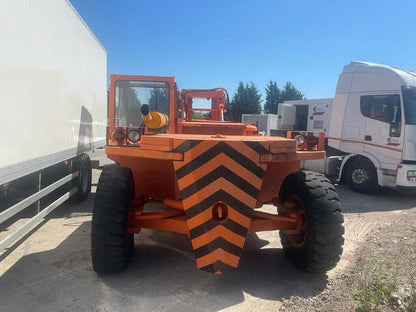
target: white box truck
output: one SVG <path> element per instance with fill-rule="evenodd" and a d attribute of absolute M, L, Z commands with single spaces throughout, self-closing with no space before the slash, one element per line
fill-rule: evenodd
<path fill-rule="evenodd" d="M 91 185 L 91 167 L 89 157 L 85 153 L 105 144 L 107 109 L 107 54 L 103 47 L 69 2 L 65 0 L 37 0 L 29 1 L 1 0 L 0 5 L 0 95 L 0 125 L 3 135 L 0 156 L 0 188 L 2 195 L 0 199 L 0 224 L 38 200 L 52 190 L 64 185 L 72 185 L 71 191 L 37 217 L 41 218 L 49 211 L 75 193 L 74 197 L 81 201 L 88 195 Z M 41 190 L 11 207 L 4 207 L 7 200 L 7 195 L 14 188 L 29 189 L 36 180 Z M 0 249 L 10 243 L 10 240 L 0 242 Z M 52 181 L 52 176 L 59 181 Z"/>
<path fill-rule="evenodd" d="M 263 132 L 266 136 L 270 136 L 271 134 L 271 130 L 277 129 L 278 120 L 278 116 L 274 114 L 242 114 L 242 122 L 244 123 L 253 124 L 257 126 L 259 130 L 259 131 Z"/>
<path fill-rule="evenodd" d="M 318 131 L 325 132 L 326 137 L 329 131 L 329 126 L 332 107 L 333 102 L 333 98 L 325 98 L 323 99 L 299 100 L 286 101 L 278 105 L 278 129 L 285 130 L 299 130 Z"/>
<path fill-rule="evenodd" d="M 327 158 L 320 161 L 305 161 L 302 167 L 323 172 L 330 175 L 335 175 L 342 181 L 346 182 L 353 190 L 365 193 L 373 191 L 377 185 L 395 188 L 401 191 L 416 194 L 416 72 L 384 65 L 366 62 L 352 62 L 345 67 L 339 77 L 335 96 L 332 102 L 331 116 L 329 120 L 328 145 Z M 315 131 L 309 123 L 306 130 Z"/>

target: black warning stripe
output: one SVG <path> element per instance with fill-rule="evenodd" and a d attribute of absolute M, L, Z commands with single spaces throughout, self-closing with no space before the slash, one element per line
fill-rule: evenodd
<path fill-rule="evenodd" d="M 217 261 L 209 265 L 205 266 L 199 269 L 209 272 L 214 273 L 219 271 L 220 272 L 226 272 L 233 271 L 237 268 L 235 268 L 225 263 L 220 260 Z"/>
<path fill-rule="evenodd" d="M 189 219 L 203 212 L 208 209 L 213 205 L 219 202 L 223 202 L 231 207 L 238 212 L 250 218 L 252 217 L 253 209 L 246 205 L 223 190 L 219 190 L 205 199 L 198 203 L 192 206 L 185 210 L 186 217 Z"/>
<path fill-rule="evenodd" d="M 216 227 L 220 225 L 225 227 L 231 231 L 243 237 L 245 237 L 249 229 L 245 227 L 236 222 L 231 219 L 229 219 L 225 222 L 221 223 L 213 219 L 210 219 L 204 223 L 199 225 L 191 230 L 190 231 L 190 235 L 191 239 L 193 239 L 200 236 Z"/>
<path fill-rule="evenodd" d="M 239 247 L 229 242 L 223 238 L 219 237 L 212 241 L 208 244 L 198 248 L 194 250 L 195 257 L 198 258 L 202 257 L 209 254 L 214 251 L 220 248 L 227 252 L 236 256 L 240 256 L 242 252 L 242 248 Z"/>
<path fill-rule="evenodd" d="M 181 190 L 181 196 L 184 203 L 192 197 L 194 206 L 185 206 L 185 215 L 188 220 L 205 212 L 209 213 L 209 209 L 218 202 L 222 202 L 235 212 L 251 219 L 253 214 L 253 208 L 246 203 L 256 203 L 260 188 L 255 187 L 250 180 L 245 179 L 229 168 L 227 162 L 221 164 L 211 163 L 212 159 L 221 154 L 225 155 L 240 166 L 239 171 L 250 171 L 253 175 L 252 180 L 263 179 L 265 170 L 253 160 L 245 155 L 243 151 L 247 151 L 247 146 L 258 155 L 269 153 L 266 147 L 257 142 L 245 142 L 246 146 L 237 144 L 232 146 L 225 141 L 216 142 L 214 146 L 198 146 L 203 140 L 187 140 L 175 148 L 174 152 L 190 153 L 197 150 L 199 155 L 185 164 L 175 164 L 177 180 L 179 180 L 192 173 L 201 172 L 201 166 L 206 165 L 210 172 L 206 174 Z M 234 270 L 234 267 L 222 261 L 229 261 L 235 265 L 235 257 L 240 257 L 243 249 L 228 240 L 227 235 L 220 235 L 220 237 L 203 239 L 204 245 L 194 250 L 195 258 L 200 259 L 198 263 L 207 263 L 201 258 L 209 255 L 214 262 L 200 269 L 211 272 L 223 272 Z M 197 225 L 190 231 L 190 237 L 194 240 L 211 231 L 216 231 L 220 225 L 244 240 L 249 229 L 229 217 L 224 223 L 211 218 Z M 218 186 L 219 190 L 211 194 L 205 194 L 204 188 L 211 186 Z M 218 248 L 224 250 L 228 255 L 224 255 L 224 259 L 217 254 L 213 260 L 212 256 Z M 228 181 L 226 185 L 222 185 L 217 181 L 220 177 Z M 243 202 L 239 200 L 239 195 L 248 199 Z M 209 196 L 202 200 L 196 195 Z M 228 182 L 233 184 L 231 189 Z M 238 191 L 233 194 L 236 187 Z"/>
<path fill-rule="evenodd" d="M 259 190 L 251 184 L 224 166 L 222 165 L 217 168 L 197 181 L 183 189 L 181 192 L 182 198 L 184 199 L 194 194 L 200 190 L 213 182 L 219 178 L 223 177 L 224 178 L 249 195 L 257 200 Z"/>
<path fill-rule="evenodd" d="M 201 140 L 188 140 L 182 143 L 172 150 L 172 152 L 184 153 L 191 149 L 203 141 Z"/>
<path fill-rule="evenodd" d="M 245 141 L 243 142 L 255 151 L 260 154 L 270 154 L 270 151 L 261 144 L 261 143 L 253 141 Z"/>
<path fill-rule="evenodd" d="M 262 179 L 265 172 L 261 167 L 257 165 L 251 160 L 239 152 L 223 141 L 222 141 L 217 144 L 182 167 L 176 170 L 177 179 L 180 179 L 192 172 L 213 158 L 222 153 L 226 154 L 228 156 L 242 166 L 254 174 L 258 177 Z"/>

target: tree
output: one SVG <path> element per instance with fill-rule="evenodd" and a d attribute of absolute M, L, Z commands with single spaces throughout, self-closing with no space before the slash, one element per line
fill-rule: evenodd
<path fill-rule="evenodd" d="M 133 126 L 139 126 L 141 122 L 141 116 L 140 109 L 141 103 L 139 97 L 135 88 L 127 85 L 123 90 L 123 94 L 125 94 L 124 100 L 120 101 L 121 108 L 120 109 L 120 118 L 122 122 L 122 125 L 126 125 Z M 125 115 L 125 122 L 123 122 L 123 118 Z"/>
<path fill-rule="evenodd" d="M 285 87 L 281 91 L 282 97 L 284 101 L 295 100 L 300 100 L 305 99 L 305 98 L 304 94 L 300 91 L 290 82 L 286 82 L 286 83 Z"/>
<path fill-rule="evenodd" d="M 244 83 L 240 81 L 238 88 L 236 92 L 233 96 L 231 106 L 231 111 L 234 121 L 241 121 L 242 117 L 242 114 L 257 114 L 261 113 L 262 108 L 261 107 L 261 96 L 258 90 L 255 85 L 251 82 L 244 85 Z"/>
<path fill-rule="evenodd" d="M 155 111 L 167 114 L 169 114 L 169 98 L 168 89 L 166 88 L 162 88 L 156 87 L 152 89 L 151 89 L 149 101 L 149 106 L 151 111 Z"/>
<path fill-rule="evenodd" d="M 211 118 L 211 112 L 207 112 L 193 111 L 192 114 L 192 119 L 199 119 L 210 120 Z"/>
<path fill-rule="evenodd" d="M 232 121 L 234 120 L 233 118 L 231 106 L 231 103 L 227 94 L 227 98 L 225 99 L 224 108 L 225 109 L 224 116 L 224 120 L 228 121 Z"/>
<path fill-rule="evenodd" d="M 265 89 L 266 93 L 266 102 L 264 106 L 264 112 L 267 113 L 273 114 L 277 114 L 278 110 L 278 104 L 283 102 L 282 92 L 281 91 L 278 87 L 277 83 L 271 80 L 270 80 L 268 85 L 267 85 Z"/>

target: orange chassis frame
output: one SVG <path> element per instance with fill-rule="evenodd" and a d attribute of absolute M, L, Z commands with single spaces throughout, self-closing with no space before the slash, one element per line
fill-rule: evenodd
<path fill-rule="evenodd" d="M 163 203 L 166 207 L 174 208 L 174 210 L 157 213 L 144 213 L 143 211 L 144 201 L 137 199 L 132 202 L 133 206 L 129 209 L 129 220 L 130 222 L 129 233 L 139 233 L 142 228 L 170 231 L 185 234 L 189 237 L 190 236 L 184 210 L 180 208 L 182 205 L 180 201 L 164 200 Z M 268 213 L 258 211 L 254 211 L 252 220 L 250 221 L 249 233 L 263 231 L 284 230 L 289 235 L 295 235 L 300 234 L 302 227 L 302 219 L 303 211 L 294 211 L 290 213 L 288 217 L 284 217 Z"/>
<path fill-rule="evenodd" d="M 124 166 L 134 168 L 135 183 L 143 184 L 135 189 L 145 189 L 144 194 L 150 194 L 151 198 L 144 198 L 137 194 L 129 210 L 129 233 L 139 233 L 142 228 L 170 231 L 185 234 L 189 237 L 190 233 L 185 213 L 183 202 L 179 198 L 178 191 L 168 194 L 160 194 L 160 189 L 169 188 L 168 184 L 174 183 L 167 172 L 166 185 L 151 193 L 150 189 L 146 191 L 146 183 L 141 183 L 141 179 L 136 177 L 141 175 L 137 166 L 137 158 L 166 162 L 181 162 L 184 158 L 183 154 L 172 151 L 172 141 L 178 138 L 182 141 L 196 138 L 201 139 L 201 135 L 180 135 L 159 134 L 152 136 L 143 136 L 140 147 L 127 149 L 115 146 L 106 146 L 107 156 Z M 264 164 L 267 169 L 256 205 L 257 209 L 265 203 L 273 203 L 277 206 L 278 194 L 283 178 L 292 172 L 298 171 L 301 159 L 319 159 L 325 157 L 325 152 L 317 150 L 297 150 L 296 141 L 278 137 L 248 136 L 241 137 L 235 136 L 224 137 L 218 136 L 207 136 L 206 141 L 214 141 L 231 139 L 233 141 L 246 141 L 265 142 L 269 143 L 269 149 L 272 153 L 260 155 L 259 161 Z M 285 216 L 258 211 L 254 210 L 251 219 L 246 220 L 248 232 L 283 230 L 289 235 L 295 235 L 300 233 L 302 229 L 302 220 L 303 210 L 292 210 L 294 203 L 285 203 Z M 144 204 L 158 202 L 171 209 L 163 212 L 144 212 Z M 154 168 L 146 169 L 151 172 Z M 166 167 L 162 170 L 166 172 Z M 288 136 L 292 135 L 289 131 Z M 322 139 L 320 135 L 319 142 Z"/>

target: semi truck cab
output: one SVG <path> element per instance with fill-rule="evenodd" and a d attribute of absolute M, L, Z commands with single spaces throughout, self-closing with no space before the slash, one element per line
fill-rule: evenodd
<path fill-rule="evenodd" d="M 339 171 L 340 177 L 350 185 L 352 189 L 362 192 L 369 192 L 377 185 L 392 187 L 402 191 L 416 192 L 416 72 L 368 62 L 352 62 L 345 67 L 339 78 L 333 103 L 328 141 L 328 145 L 344 155 Z"/>

